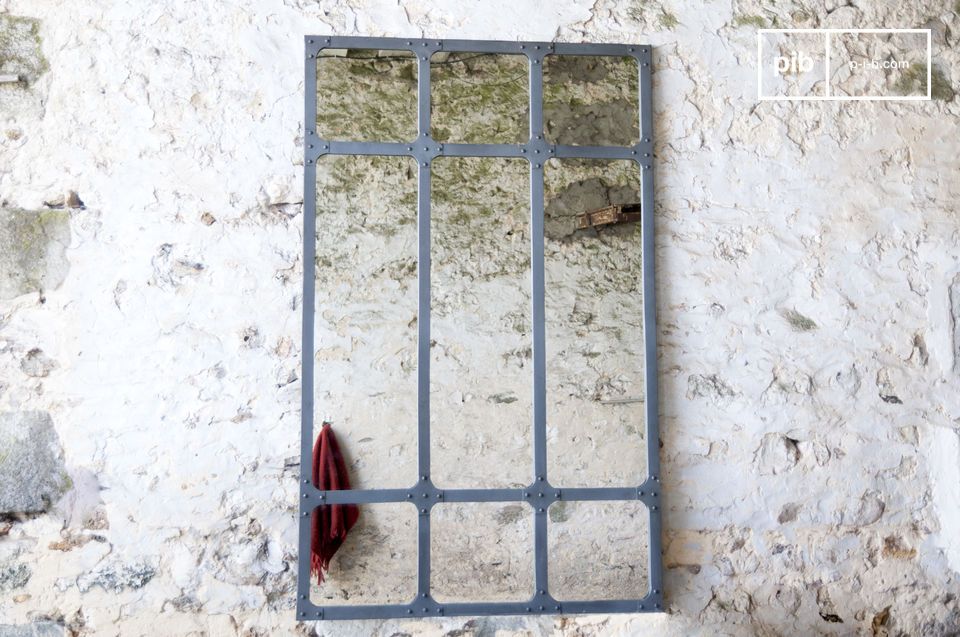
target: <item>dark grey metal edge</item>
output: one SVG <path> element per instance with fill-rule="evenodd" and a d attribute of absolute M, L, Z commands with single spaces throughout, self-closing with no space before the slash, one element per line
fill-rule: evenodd
<path fill-rule="evenodd" d="M 653 212 L 651 47 L 646 45 L 556 43 L 325 36 L 305 36 L 304 257 L 300 522 L 297 610 L 298 619 L 365 619 L 463 615 L 656 612 L 663 611 L 660 495 Z M 420 479 L 409 488 L 318 491 L 310 482 L 313 436 L 314 267 L 316 220 L 316 161 L 325 154 L 410 156 L 418 162 L 418 463 Z M 533 332 L 534 434 L 533 481 L 528 487 L 511 489 L 438 489 L 430 479 L 429 353 L 430 331 L 430 171 L 432 159 L 439 157 L 514 157 L 529 160 L 531 173 L 531 259 Z M 543 166 L 553 158 L 624 159 L 636 161 L 641 172 L 642 228 L 646 403 L 647 479 L 638 487 L 557 488 L 547 480 L 545 315 L 544 310 Z M 410 603 L 344 606 L 318 606 L 310 600 L 309 546 L 311 510 L 326 504 L 364 504 L 408 501 L 418 509 L 418 571 L 416 596 Z M 430 596 L 430 513 L 434 505 L 455 502 L 504 502 L 526 501 L 533 507 L 535 592 L 527 602 L 440 603 Z M 649 591 L 643 599 L 562 601 L 554 599 L 548 591 L 547 511 L 554 501 L 642 501 L 649 513 Z M 366 48 L 411 51 L 418 61 L 417 139 L 400 142 L 366 142 L 323 140 L 316 136 L 316 58 L 323 48 Z M 525 55 L 530 63 L 530 139 L 524 144 L 482 144 L 438 143 L 430 138 L 430 58 L 439 51 L 494 53 Z M 639 67 L 640 141 L 629 147 L 555 145 L 544 141 L 542 106 L 542 59 L 550 54 L 624 56 L 636 58 Z"/>

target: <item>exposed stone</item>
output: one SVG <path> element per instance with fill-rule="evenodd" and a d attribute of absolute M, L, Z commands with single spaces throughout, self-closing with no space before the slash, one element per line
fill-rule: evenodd
<path fill-rule="evenodd" d="M 20 412 L 0 412 L 0 512 L 33 512 L 44 511 L 61 494 L 68 484 L 68 479 L 64 469 L 62 449 L 50 415 L 46 412 L 36 411 Z"/>
<path fill-rule="evenodd" d="M 843 623 L 844 621 L 837 612 L 826 587 L 821 586 L 817 591 L 816 599 L 819 610 L 819 614 L 822 619 L 829 623 Z"/>
<path fill-rule="evenodd" d="M 0 13 L 0 74 L 11 74 L 19 77 L 20 82 L 0 84 L 0 116 L 11 117 L 24 116 L 30 114 L 40 115 L 43 110 L 43 96 L 35 90 L 34 86 L 40 76 L 50 68 L 41 50 L 40 25 L 39 21 L 33 18 L 5 13 Z"/>
<path fill-rule="evenodd" d="M 879 520 L 885 509 L 885 504 L 878 494 L 873 492 L 867 492 L 862 495 L 857 504 L 855 509 L 844 509 L 841 516 L 842 522 L 845 526 L 860 527 L 867 526 L 874 523 Z"/>
<path fill-rule="evenodd" d="M 907 545 L 904 539 L 898 536 L 888 536 L 884 538 L 882 553 L 883 557 L 897 559 L 911 559 L 915 557 L 917 553 L 916 549 Z"/>
<path fill-rule="evenodd" d="M 147 562 L 139 562 L 128 564 L 109 564 L 94 571 L 77 577 L 77 586 L 80 592 L 86 592 L 95 587 L 99 587 L 109 592 L 118 593 L 127 589 L 139 589 L 145 586 L 156 574 L 156 568 Z"/>
<path fill-rule="evenodd" d="M 815 321 L 793 309 L 784 309 L 780 312 L 794 330 L 802 332 L 814 330 L 818 327 Z"/>
<path fill-rule="evenodd" d="M 784 524 L 795 521 L 801 508 L 799 504 L 792 503 L 784 505 L 777 519 L 779 523 Z"/>
<path fill-rule="evenodd" d="M 20 364 L 21 371 L 26 375 L 37 378 L 42 378 L 48 376 L 51 371 L 57 367 L 56 361 L 47 356 L 40 348 L 33 348 L 26 353 Z"/>
<path fill-rule="evenodd" d="M 30 579 L 32 572 L 28 565 L 12 559 L 5 562 L 0 562 L 0 591 L 10 591 L 17 588 L 23 587 Z"/>
<path fill-rule="evenodd" d="M 686 395 L 688 399 L 697 398 L 707 398 L 719 402 L 726 402 L 731 398 L 736 396 L 737 392 L 722 379 L 715 374 L 704 375 L 702 374 L 693 374 L 688 377 L 688 387 Z"/>
<path fill-rule="evenodd" d="M 783 473 L 795 467 L 800 457 L 797 441 L 781 434 L 771 433 L 763 436 L 760 446 L 755 455 L 755 461 L 760 475 L 774 475 Z"/>
<path fill-rule="evenodd" d="M 44 206 L 51 209 L 62 209 L 66 208 L 71 209 L 85 209 L 85 204 L 80 198 L 77 192 L 69 190 L 64 194 L 59 196 L 49 201 L 44 201 Z"/>
<path fill-rule="evenodd" d="M 890 616 L 890 610 L 891 606 L 887 606 L 882 610 L 874 615 L 871 622 L 871 632 L 874 637 L 887 637 L 889 633 L 887 626 Z"/>
<path fill-rule="evenodd" d="M 879 397 L 885 402 L 889 404 L 903 404 L 902 400 L 898 395 L 892 379 L 893 374 L 891 370 L 886 368 L 881 368 L 877 373 L 876 382 L 879 393 Z"/>
<path fill-rule="evenodd" d="M 0 624 L 0 637 L 64 637 L 64 627 L 56 623 L 48 621 L 39 621 L 34 623 L 17 625 L 7 624 Z"/>
<path fill-rule="evenodd" d="M 69 266 L 65 251 L 70 243 L 69 215 L 66 211 L 56 210 L 32 211 L 0 207 L 0 243 L 4 248 L 0 253 L 0 299 L 11 299 L 26 293 L 56 289 L 66 277 Z"/>

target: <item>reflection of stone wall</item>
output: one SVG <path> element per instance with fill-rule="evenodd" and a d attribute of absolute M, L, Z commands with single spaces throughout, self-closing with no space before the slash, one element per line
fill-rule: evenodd
<path fill-rule="evenodd" d="M 47 212 L 55 230 L 36 233 L 43 253 L 64 267 L 0 300 L 0 412 L 49 414 L 62 448 L 67 490 L 45 512 L 0 514 L 0 634 L 12 624 L 42 634 L 311 635 L 314 626 L 296 624 L 293 609 L 299 431 L 302 32 L 619 42 L 654 44 L 657 211 L 666 616 L 444 618 L 318 625 L 317 634 L 951 634 L 960 630 L 957 201 L 960 196 L 960 17 L 952 3 L 491 3 L 468 11 L 437 1 L 375 7 L 353 0 L 271 3 L 26 3 L 12 0 L 3 8 L 30 20 L 14 41 L 37 75 L 16 89 L 25 102 L 0 85 L 0 208 Z M 362 486 L 408 483 L 415 470 L 415 170 L 407 159 L 350 161 L 319 185 L 329 197 L 318 250 L 317 416 L 342 428 L 354 478 Z M 631 454 L 642 440 L 636 226 L 573 233 L 571 218 L 582 208 L 635 197 L 634 177 L 613 167 L 567 172 L 548 163 L 547 274 L 550 279 L 551 472 L 569 479 L 619 481 L 644 459 Z M 468 365 L 451 364 L 469 383 L 500 375 L 519 388 L 469 392 L 479 415 L 503 406 L 524 419 L 520 378 L 529 371 L 521 254 L 529 239 L 522 210 L 512 204 L 526 171 L 439 163 L 438 205 L 455 223 L 439 234 L 436 267 L 448 276 L 438 319 L 480 309 L 483 334 L 510 334 L 470 352 L 510 354 L 483 378 L 471 380 Z M 886 27 L 931 28 L 935 71 L 932 103 L 758 104 L 755 97 L 757 27 Z M 594 588 L 609 580 L 637 584 L 642 576 L 641 522 L 629 511 L 579 516 L 575 506 L 550 509 L 551 535 L 565 543 L 552 577 Z M 335 562 L 322 595 L 362 602 L 377 593 L 404 596 L 411 582 L 413 516 L 370 510 Z M 507 505 L 485 516 L 449 515 L 450 527 L 474 532 L 450 545 L 448 583 L 525 584 L 527 557 L 512 554 L 524 518 Z M 633 74 L 566 62 L 594 82 L 548 82 L 548 134 L 633 135 L 621 102 Z M 356 131 L 384 126 L 406 141 L 416 123 L 413 61 L 348 59 L 326 95 L 375 104 L 378 90 L 406 116 L 380 121 L 375 108 L 358 111 Z M 450 85 L 449 135 L 485 132 L 515 138 L 525 118 L 514 77 L 501 84 L 485 59 L 471 64 L 478 85 Z M 40 262 L 0 242 L 2 271 L 28 279 Z M 475 461 L 496 422 L 465 426 Z M 597 555 L 598 567 L 578 579 L 573 550 Z M 62 192 L 76 190 L 85 204 L 51 212 Z M 500 190 L 480 187 L 470 171 L 492 170 Z M 348 100 L 322 101 L 322 113 L 344 116 Z M 0 52 L 17 17 L 0 13 Z M 507 460 L 530 469 L 522 438 Z M 501 106 L 511 119 L 501 129 L 487 119 Z M 469 214 L 488 201 L 489 224 Z M 566 78 L 564 66 L 546 69 L 553 79 Z"/>

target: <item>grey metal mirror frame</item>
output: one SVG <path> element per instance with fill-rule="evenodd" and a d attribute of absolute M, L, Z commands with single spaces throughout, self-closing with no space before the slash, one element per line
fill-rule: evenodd
<path fill-rule="evenodd" d="M 652 160 L 651 45 L 591 44 L 356 37 L 309 36 L 305 38 L 305 76 L 302 385 L 298 580 L 296 613 L 299 620 L 365 619 L 440 616 L 661 612 L 662 606 L 661 516 L 654 268 L 654 216 Z M 314 433 L 314 331 L 316 223 L 316 161 L 324 155 L 373 155 L 413 157 L 418 164 L 418 367 L 418 466 L 420 479 L 408 488 L 330 491 L 319 491 L 310 482 Z M 430 481 L 430 211 L 431 161 L 437 156 L 522 158 L 530 161 L 533 393 L 533 457 L 531 483 L 525 488 L 439 489 Z M 562 488 L 550 484 L 547 472 L 546 383 L 544 269 L 544 162 L 553 158 L 634 160 L 641 170 L 643 319 L 647 478 L 636 487 Z M 418 509 L 418 568 L 416 597 L 406 604 L 317 606 L 310 600 L 310 513 L 320 505 L 385 503 L 408 502 Z M 439 603 L 430 592 L 430 511 L 435 504 L 453 502 L 526 502 L 534 508 L 534 595 L 526 602 Z M 547 509 L 556 501 L 643 501 L 649 512 L 648 593 L 641 599 L 559 601 L 552 596 L 548 587 Z M 323 140 L 317 137 L 317 53 L 326 48 L 405 50 L 415 54 L 418 65 L 417 115 L 418 137 L 408 142 L 389 143 Z M 438 143 L 431 138 L 431 56 L 438 51 L 474 53 L 516 54 L 528 57 L 530 139 L 524 144 L 480 144 Z M 639 68 L 640 142 L 630 147 L 554 145 L 545 141 L 543 119 L 543 58 L 551 54 L 633 57 Z"/>

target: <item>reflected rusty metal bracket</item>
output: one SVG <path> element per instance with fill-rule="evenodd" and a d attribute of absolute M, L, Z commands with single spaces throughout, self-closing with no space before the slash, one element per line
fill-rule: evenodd
<path fill-rule="evenodd" d="M 578 216 L 578 222 L 577 229 L 583 230 L 600 226 L 619 224 L 640 221 L 642 217 L 641 212 L 642 207 L 640 203 L 631 203 L 629 204 L 617 204 L 608 206 L 584 213 Z"/>

